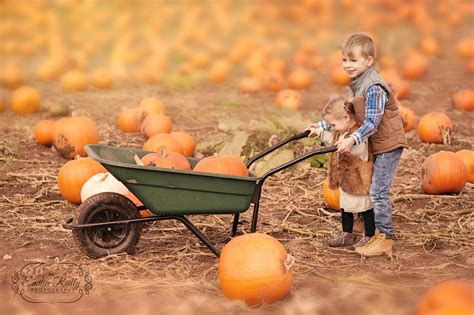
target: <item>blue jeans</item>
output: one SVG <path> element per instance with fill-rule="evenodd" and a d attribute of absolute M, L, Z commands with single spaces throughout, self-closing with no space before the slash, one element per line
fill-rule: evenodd
<path fill-rule="evenodd" d="M 396 169 L 398 163 L 402 154 L 403 148 L 399 148 L 392 151 L 380 154 L 374 156 L 374 168 L 370 190 L 370 197 L 374 205 L 375 226 L 380 232 L 385 234 L 390 237 L 394 234 L 392 223 L 392 209 L 391 202 L 388 195 L 390 190 L 391 185 Z"/>

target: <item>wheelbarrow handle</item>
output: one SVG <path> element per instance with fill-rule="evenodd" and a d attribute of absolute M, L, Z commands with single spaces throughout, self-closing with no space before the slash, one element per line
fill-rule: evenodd
<path fill-rule="evenodd" d="M 265 150 L 251 158 L 249 160 L 246 165 L 248 169 L 254 162 L 270 153 L 284 145 L 292 141 L 298 140 L 304 138 L 306 138 L 310 133 L 309 129 L 305 131 L 303 132 L 292 136 L 288 138 L 281 141 Z"/>

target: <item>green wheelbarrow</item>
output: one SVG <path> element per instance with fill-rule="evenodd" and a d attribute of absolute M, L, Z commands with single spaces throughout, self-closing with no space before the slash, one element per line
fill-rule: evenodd
<path fill-rule="evenodd" d="M 92 259 L 122 252 L 131 252 L 140 239 L 143 222 L 163 220 L 179 220 L 218 257 L 221 253 L 202 232 L 188 219 L 188 215 L 217 214 L 234 214 L 231 237 L 235 236 L 239 222 L 239 214 L 248 210 L 253 203 L 253 213 L 250 232 L 256 232 L 260 198 L 263 184 L 268 177 L 282 170 L 298 163 L 312 156 L 335 151 L 335 146 L 324 148 L 310 152 L 277 167 L 258 177 L 252 174 L 248 177 L 223 175 L 192 171 L 170 169 L 136 165 L 134 156 L 142 157 L 151 152 L 138 149 L 116 147 L 98 144 L 84 146 L 88 156 L 102 164 L 114 177 L 125 185 L 144 205 L 138 207 L 128 198 L 118 193 L 106 192 L 93 195 L 81 204 L 77 215 L 62 222 L 62 227 L 72 230 L 75 240 L 81 250 Z M 250 159 L 246 165 L 248 169 L 254 162 L 287 143 L 309 136 L 309 130 L 286 139 L 278 143 Z M 139 210 L 148 209 L 154 214 L 149 217 L 140 217 Z M 192 168 L 199 161 L 194 158 L 188 158 Z"/>

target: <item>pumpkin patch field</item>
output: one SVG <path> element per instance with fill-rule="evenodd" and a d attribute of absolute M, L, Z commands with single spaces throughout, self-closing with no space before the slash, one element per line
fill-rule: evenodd
<path fill-rule="evenodd" d="M 0 0 L 0 277 L 0 314 L 312 314 L 439 314 L 474 315 L 474 4 L 469 0 L 409 0 L 187 1 L 142 0 L 138 1 Z M 402 154 L 390 191 L 395 233 L 393 254 L 362 258 L 349 247 L 331 248 L 326 242 L 341 231 L 339 191 L 330 190 L 327 179 L 329 154 L 316 155 L 271 176 L 263 182 L 256 233 L 251 233 L 253 205 L 240 214 L 236 237 L 229 239 L 234 217 L 226 211 L 186 216 L 223 254 L 219 258 L 178 220 L 152 221 L 155 205 L 129 189 L 139 178 L 122 183 L 89 155 L 86 145 L 107 145 L 145 152 L 131 157 L 128 168 L 152 170 L 158 180 L 165 174 L 236 178 L 242 181 L 254 179 L 299 156 L 322 147 L 319 138 L 302 138 L 275 150 L 247 168 L 245 161 L 320 120 L 322 109 L 331 96 L 346 95 L 349 78 L 342 67 L 341 42 L 353 32 L 365 32 L 377 43 L 374 67 L 389 85 L 397 102 L 409 146 Z M 143 219 L 140 230 L 116 224 L 104 228 L 90 227 L 83 231 L 63 229 L 62 221 L 86 217 L 81 209 L 101 196 L 111 196 L 134 211 L 130 217 Z M 102 246 L 109 244 L 108 234 L 118 239 L 131 230 L 137 235 L 129 241 L 95 255 L 78 239 L 86 237 Z M 185 200 L 174 181 L 167 186 L 169 194 L 152 193 L 154 200 L 174 198 L 173 204 L 182 205 L 203 200 Z M 77 266 L 82 272 L 77 278 L 58 278 L 59 266 Z M 205 200 L 210 206 L 217 202 L 215 195 Z M 191 188 L 205 192 L 204 184 Z M 27 291 L 40 286 L 47 291 Z"/>

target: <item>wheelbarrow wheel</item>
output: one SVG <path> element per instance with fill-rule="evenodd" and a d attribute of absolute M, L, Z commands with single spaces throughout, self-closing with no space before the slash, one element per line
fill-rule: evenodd
<path fill-rule="evenodd" d="M 98 258 L 113 254 L 124 252 L 131 253 L 138 242 L 140 238 L 142 228 L 140 223 L 123 224 L 107 225 L 93 227 L 75 228 L 73 230 L 74 239 L 81 250 L 88 256 L 92 258 Z M 140 218 L 140 215 L 134 203 L 126 197 L 116 193 L 106 192 L 94 195 L 84 201 L 79 208 L 79 212 L 73 221 L 77 224 L 86 224 L 117 221 Z"/>

